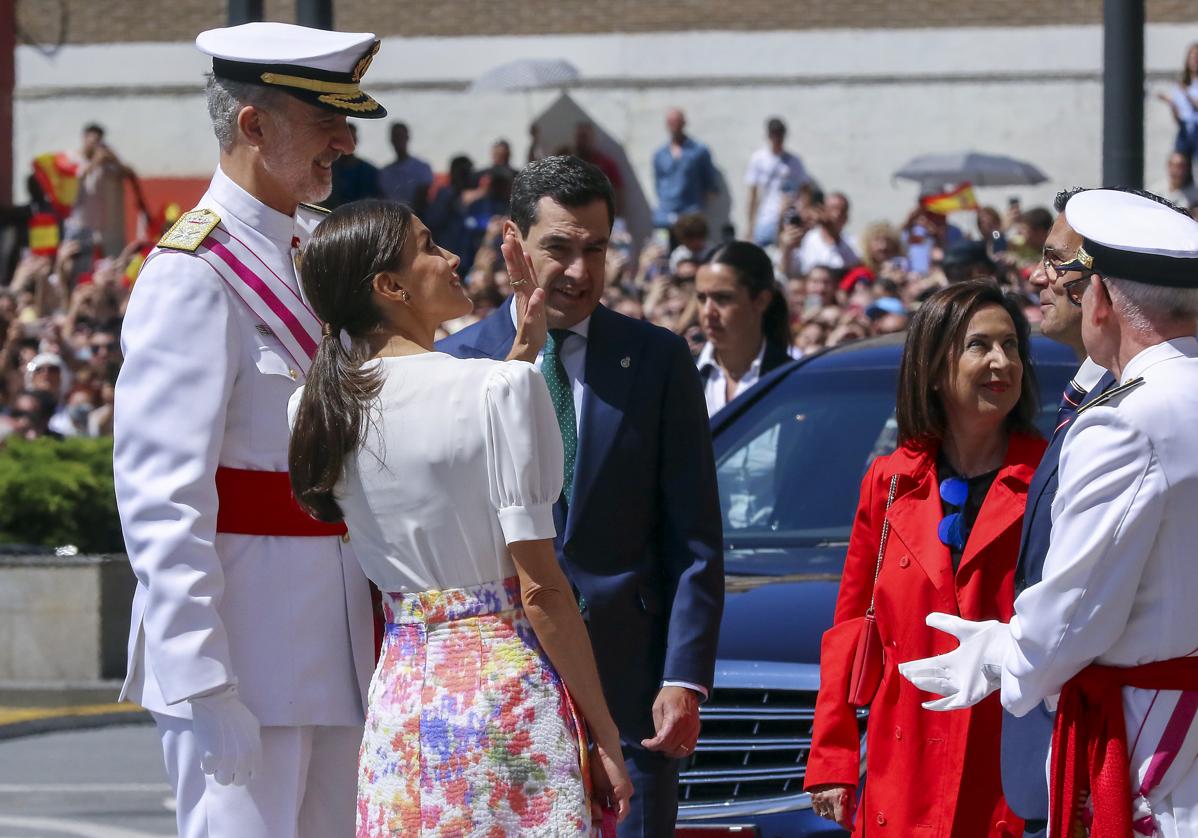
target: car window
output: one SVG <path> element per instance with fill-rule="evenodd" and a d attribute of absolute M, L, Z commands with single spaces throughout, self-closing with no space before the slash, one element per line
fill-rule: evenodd
<path fill-rule="evenodd" d="M 848 541 L 863 474 L 875 458 L 893 451 L 897 442 L 897 425 L 894 418 L 896 369 L 805 371 L 801 369 L 784 380 L 722 430 L 717 440 L 717 475 L 726 538 L 762 537 L 795 544 L 836 543 Z M 1073 369 L 1054 364 L 1037 367 L 1042 407 L 1036 423 L 1046 437 L 1052 433 L 1060 391 Z"/>
<path fill-rule="evenodd" d="M 747 412 L 728 432 L 737 437 L 716 462 L 726 535 L 774 534 L 802 541 L 846 541 L 862 476 L 872 459 L 894 449 L 894 371 L 882 370 L 850 373 L 816 373 L 791 377 L 802 380 L 800 387 L 781 386 Z"/>

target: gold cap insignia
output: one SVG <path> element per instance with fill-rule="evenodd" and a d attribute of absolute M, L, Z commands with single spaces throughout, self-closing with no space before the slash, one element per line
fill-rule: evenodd
<path fill-rule="evenodd" d="M 381 41 L 375 40 L 373 44 L 359 61 L 355 67 L 351 75 L 352 81 L 359 82 L 367 71 L 372 61 L 374 56 L 379 50 Z"/>
<path fill-rule="evenodd" d="M 1085 250 L 1083 246 L 1078 246 L 1075 259 L 1087 269 L 1092 269 L 1093 263 L 1093 257 Z"/>

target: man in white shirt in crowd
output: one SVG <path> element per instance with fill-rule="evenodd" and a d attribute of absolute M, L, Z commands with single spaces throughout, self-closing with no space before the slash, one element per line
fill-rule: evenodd
<path fill-rule="evenodd" d="M 748 201 L 748 231 L 753 241 L 762 246 L 774 244 L 777 240 L 781 213 L 784 205 L 789 204 L 802 186 L 812 182 L 800 158 L 784 148 L 787 127 L 780 118 L 774 117 L 767 121 L 767 145 L 754 152 L 749 161 L 746 174 L 746 184 L 749 188 Z"/>
<path fill-rule="evenodd" d="M 849 218 L 849 200 L 843 193 L 833 192 L 827 196 L 824 205 L 819 211 L 817 225 L 805 234 L 797 253 L 799 273 L 806 275 L 815 267 L 826 267 L 841 270 L 857 264 L 860 260 L 853 248 L 843 237 L 843 232 Z"/>

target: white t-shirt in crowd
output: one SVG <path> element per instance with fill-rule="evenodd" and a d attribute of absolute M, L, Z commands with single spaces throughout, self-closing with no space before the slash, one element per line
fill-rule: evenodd
<path fill-rule="evenodd" d="M 776 238 L 779 218 L 784 194 L 794 195 L 805 184 L 812 180 L 799 157 L 784 149 L 779 156 L 768 146 L 754 152 L 748 164 L 745 181 L 747 186 L 756 186 L 758 191 L 758 205 L 753 234 L 756 240 L 772 241 Z"/>
<path fill-rule="evenodd" d="M 798 269 L 801 274 L 806 274 L 816 267 L 826 267 L 839 270 L 858 264 L 860 260 L 856 252 L 843 236 L 836 242 L 829 242 L 821 228 L 817 227 L 806 233 L 794 257 L 798 262 Z"/>

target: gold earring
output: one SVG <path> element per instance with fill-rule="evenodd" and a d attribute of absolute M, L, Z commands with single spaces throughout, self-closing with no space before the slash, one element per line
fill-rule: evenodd
<path fill-rule="evenodd" d="M 410 296 L 406 290 L 401 288 L 400 291 L 402 301 L 406 304 L 410 301 Z"/>

